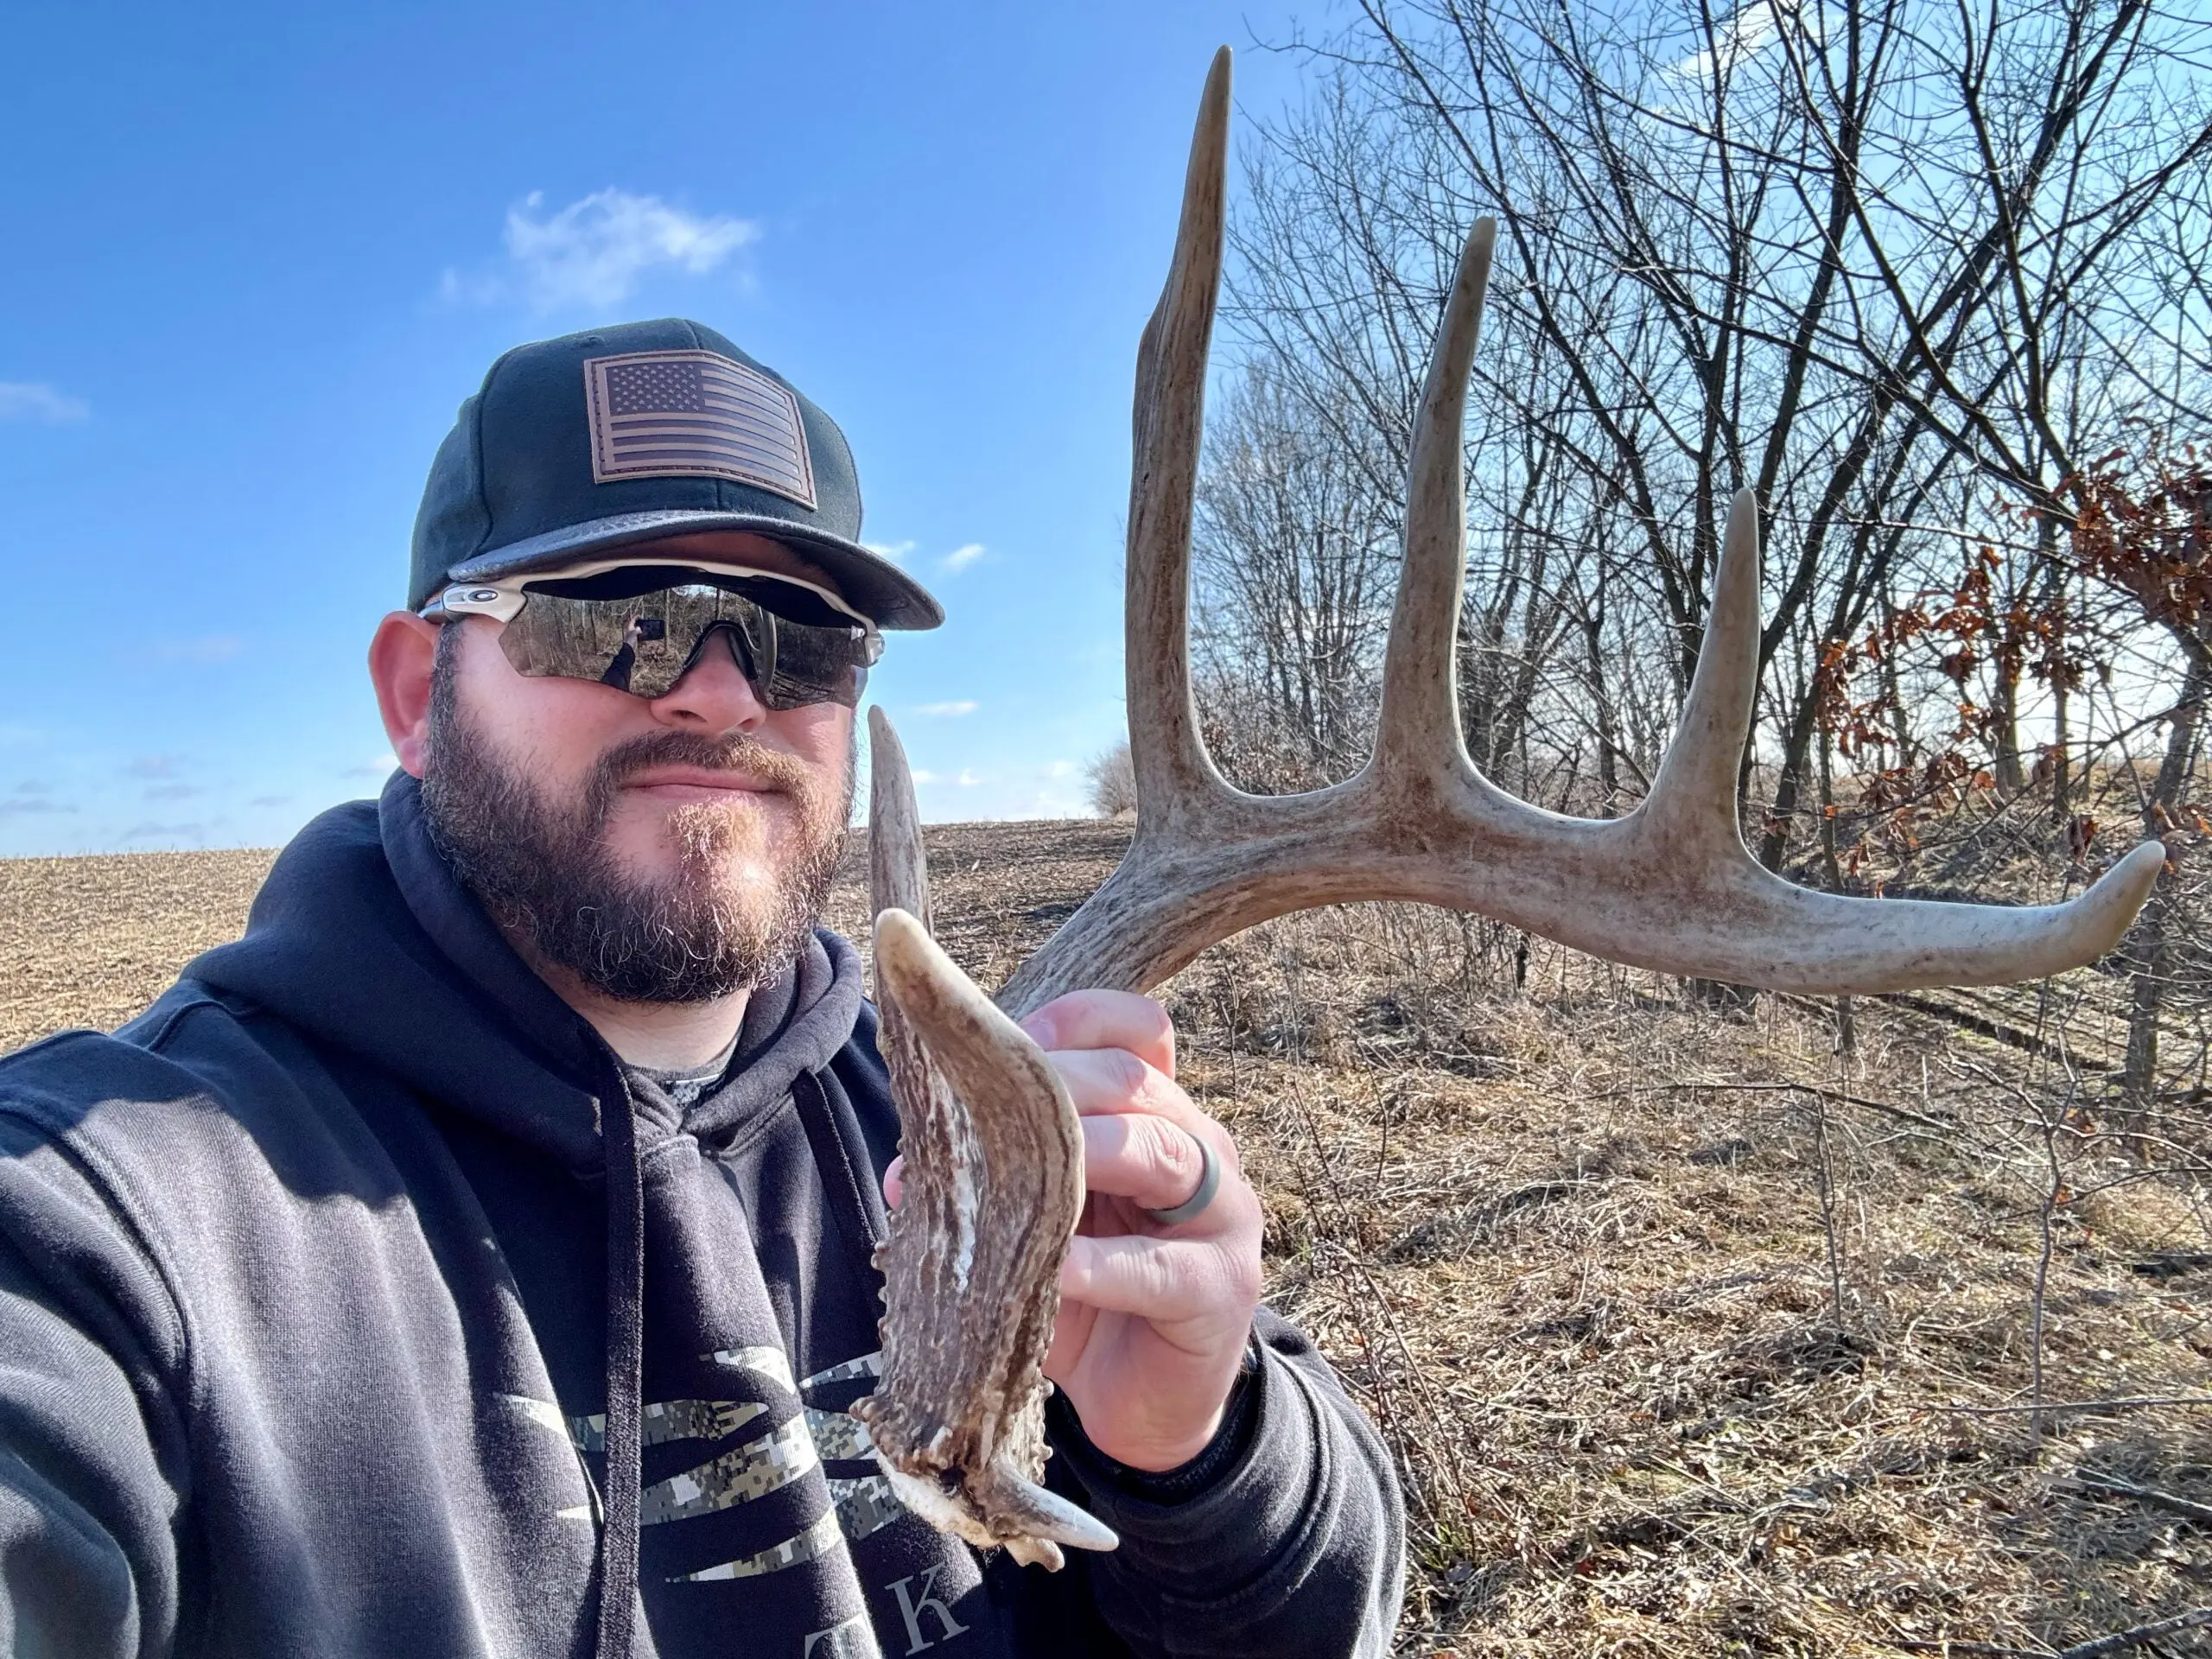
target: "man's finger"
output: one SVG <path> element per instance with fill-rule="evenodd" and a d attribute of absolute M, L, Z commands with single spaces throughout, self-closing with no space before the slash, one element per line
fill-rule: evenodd
<path fill-rule="evenodd" d="M 1103 1238 L 1080 1235 L 1072 1239 L 1059 1277 L 1062 1296 L 1099 1309 L 1141 1318 L 1160 1325 L 1204 1318 L 1237 1306 L 1238 1294 L 1221 1249 L 1205 1241 L 1123 1236 Z"/>
<path fill-rule="evenodd" d="M 1205 1173 L 1204 1154 L 1192 1133 L 1165 1117 L 1146 1113 L 1119 1113 L 1086 1116 L 1082 1124 L 1085 1150 L 1084 1179 L 1088 1190 L 1125 1198 L 1147 1210 L 1173 1210 L 1193 1198 Z"/>
<path fill-rule="evenodd" d="M 1046 1050 L 1126 1049 L 1171 1079 L 1175 1072 L 1174 1031 L 1165 1010 L 1154 999 L 1129 993 L 1093 989 L 1070 993 L 1046 1004 L 1019 1022 L 1026 1032 Z"/>
<path fill-rule="evenodd" d="M 1068 1090 L 1084 1126 L 1086 1185 L 1095 1192 L 1130 1199 L 1146 1209 L 1173 1209 L 1192 1198 L 1203 1175 L 1203 1157 L 1197 1141 L 1203 1138 L 1213 1147 L 1226 1181 L 1242 1169 L 1236 1150 L 1227 1131 L 1196 1107 L 1179 1086 L 1124 1050 L 1077 1050 L 1049 1055 Z M 887 1166 L 881 1183 L 887 1205 L 897 1209 L 903 1194 L 903 1154 Z"/>
<path fill-rule="evenodd" d="M 1170 1119 L 1197 1134 L 1215 1127 L 1173 1080 L 1128 1050 L 1110 1049 L 1054 1050 L 1046 1055 L 1064 1083 L 1079 1116 L 1135 1112 L 1155 1114 Z"/>

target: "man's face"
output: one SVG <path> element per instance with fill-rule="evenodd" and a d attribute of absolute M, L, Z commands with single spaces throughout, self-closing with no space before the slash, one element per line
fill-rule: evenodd
<path fill-rule="evenodd" d="M 776 712 L 761 704 L 720 632 L 674 689 L 657 700 L 581 680 L 519 674 L 499 647 L 499 624 L 474 617 L 446 625 L 439 645 L 423 795 L 432 832 L 467 885 L 537 952 L 603 995 L 626 1001 L 693 1003 L 756 986 L 780 971 L 818 917 L 849 818 L 852 785 L 852 710 L 830 702 Z M 653 562 L 706 558 L 820 579 L 785 548 L 758 537 L 724 534 L 652 543 Z"/>

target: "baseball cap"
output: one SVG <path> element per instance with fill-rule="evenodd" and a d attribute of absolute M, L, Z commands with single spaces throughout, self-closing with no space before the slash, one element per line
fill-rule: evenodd
<path fill-rule="evenodd" d="M 750 531 L 785 543 L 821 567 L 852 606 L 883 629 L 932 629 L 944 620 L 938 601 L 902 570 L 861 544 L 861 504 L 852 454 L 838 425 L 779 375 L 753 359 L 719 333 L 687 319 L 664 319 L 603 327 L 514 347 L 494 362 L 478 392 L 467 400 L 432 464 L 413 534 L 409 608 L 419 610 L 449 582 L 486 582 L 560 569 L 665 537 L 715 531 Z"/>

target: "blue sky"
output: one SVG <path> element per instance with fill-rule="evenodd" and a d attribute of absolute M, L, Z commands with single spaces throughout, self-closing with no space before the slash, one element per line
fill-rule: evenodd
<path fill-rule="evenodd" d="M 898 635 L 872 689 L 905 734 L 931 819 L 1040 816 L 1080 806 L 1082 764 L 1122 731 L 1120 564 L 1134 345 L 1165 273 L 1190 122 L 1211 48 L 1236 45 L 1239 106 L 1269 113 L 1297 92 L 1297 60 L 1250 48 L 1290 33 L 1292 8 L 1179 0 L 1084 3 L 573 5 L 117 6 L 74 2 L 10 8 L 0 207 L 14 252 L 0 266 L 0 546 L 14 644 L 0 658 L 0 855 L 280 842 L 317 810 L 375 790 L 389 762 L 362 663 L 375 619 L 403 597 L 408 534 L 430 454 L 493 357 L 512 343 L 629 316 L 696 315 L 790 377 L 844 425 L 861 463 L 869 541 L 892 549 L 944 600 L 951 620 L 934 635 Z"/>

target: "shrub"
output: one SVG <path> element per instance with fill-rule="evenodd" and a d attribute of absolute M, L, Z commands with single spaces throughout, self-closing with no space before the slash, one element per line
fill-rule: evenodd
<path fill-rule="evenodd" d="M 1135 816 L 1137 809 L 1137 796 L 1129 741 L 1124 737 L 1092 759 L 1086 767 L 1090 801 L 1095 810 L 1103 819 Z"/>

